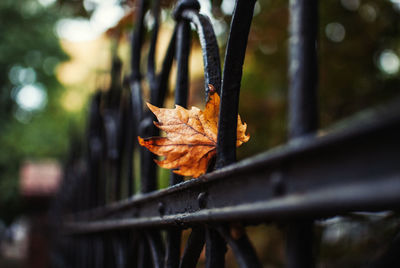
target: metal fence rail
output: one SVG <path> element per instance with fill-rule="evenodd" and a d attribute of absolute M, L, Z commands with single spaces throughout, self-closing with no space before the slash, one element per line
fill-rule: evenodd
<path fill-rule="evenodd" d="M 231 24 L 223 71 L 221 76 L 219 48 L 210 20 L 199 12 L 200 5 L 194 0 L 178 1 L 174 13 L 176 25 L 159 74 L 155 70 L 155 52 L 159 23 L 160 1 L 141 0 L 132 42 L 131 76 L 126 79 L 125 87 L 119 82 L 121 63 L 115 59 L 112 72 L 113 83 L 106 95 L 96 94 L 91 105 L 88 132 L 88 154 L 83 160 L 87 165 L 87 172 L 80 170 L 77 159 L 72 158 L 66 168 L 66 186 L 61 194 L 64 224 L 63 238 L 58 241 L 57 252 L 68 263 L 67 267 L 195 267 L 205 244 L 206 267 L 224 267 L 224 256 L 228 245 L 232 250 L 240 267 L 258 267 L 262 266 L 242 226 L 267 222 L 279 222 L 285 224 L 287 267 L 314 267 L 313 220 L 355 211 L 372 211 L 397 210 L 400 206 L 400 101 L 386 107 L 368 111 L 362 119 L 350 121 L 351 127 L 331 131 L 328 135 L 319 137 L 315 134 L 318 126 L 317 93 L 317 49 L 318 1 L 290 0 L 290 29 L 289 144 L 236 163 L 236 127 L 242 70 L 255 1 L 237 0 Z M 155 20 L 149 51 L 146 76 L 150 87 L 150 102 L 157 106 L 163 106 L 173 61 L 177 64 L 175 103 L 186 107 L 189 84 L 188 70 L 191 36 L 190 22 L 195 25 L 203 53 L 206 95 L 210 84 L 214 85 L 221 97 L 221 101 L 215 170 L 194 180 L 184 181 L 181 176 L 171 174 L 169 189 L 157 190 L 156 169 L 152 154 L 135 144 L 136 136 L 148 137 L 158 134 L 152 115 L 142 109 L 142 75 L 140 65 L 144 35 L 144 13 L 151 9 Z M 140 152 L 140 182 L 142 194 L 134 195 L 133 160 L 135 150 Z M 180 249 L 182 229 L 192 229 L 183 254 Z M 232 235 L 231 228 L 236 230 L 237 235 Z"/>

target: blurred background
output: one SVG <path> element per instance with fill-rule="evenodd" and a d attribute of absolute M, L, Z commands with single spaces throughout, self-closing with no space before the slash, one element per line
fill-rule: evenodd
<path fill-rule="evenodd" d="M 107 90 L 110 86 L 110 70 L 113 52 L 123 60 L 123 74 L 129 74 L 129 40 L 138 1 L 106 0 L 0 0 L 0 235 L 0 259 L 18 259 L 23 257 L 27 247 L 15 242 L 24 240 L 29 232 L 29 219 L 32 197 L 41 199 L 39 204 L 45 208 L 60 183 L 62 167 L 70 150 L 70 142 L 84 136 L 89 97 L 98 90 Z M 368 107 L 383 104 L 399 96 L 400 40 L 400 0 L 330 0 L 320 2 L 319 49 L 319 102 L 321 133 L 341 120 Z M 288 84 L 287 63 L 288 37 L 288 0 L 259 0 L 256 5 L 245 62 L 240 103 L 240 115 L 247 122 L 251 140 L 239 149 L 239 158 L 251 156 L 286 142 L 286 100 Z M 356 262 L 372 252 L 398 230 L 398 220 L 391 212 L 378 215 L 359 215 L 320 223 L 320 236 L 325 245 L 321 252 L 321 261 L 327 266 L 352 260 Z M 223 55 L 234 4 L 234 0 L 201 0 L 201 12 L 210 16 Z M 254 242 L 264 258 L 280 267 L 283 256 L 278 227 L 264 227 L 251 231 Z M 190 74 L 191 78 L 189 106 L 203 106 L 203 88 L 202 54 L 197 40 L 192 45 Z M 158 68 L 175 24 L 171 14 L 175 1 L 163 1 L 162 22 L 157 50 Z M 149 13 L 145 18 L 148 38 L 154 20 Z M 355 254 L 344 260 L 337 257 L 350 248 Z M 173 92 L 170 92 L 165 106 L 173 107 Z M 161 173 L 160 187 L 167 185 Z M 374 238 L 365 234 L 375 229 Z M 144 95 L 148 96 L 146 81 Z"/>

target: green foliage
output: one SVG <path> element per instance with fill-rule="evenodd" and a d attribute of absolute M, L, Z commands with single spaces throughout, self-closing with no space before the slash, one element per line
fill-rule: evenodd
<path fill-rule="evenodd" d="M 54 31 L 54 24 L 60 16 L 56 8 L 45 8 L 36 1 L 28 0 L 1 0 L 0 5 L 0 63 L 0 144 L 1 148 L 0 155 L 0 217 L 9 221 L 20 212 L 21 207 L 19 203 L 18 190 L 19 168 L 23 161 L 30 159 L 61 157 L 66 151 L 68 142 L 67 129 L 69 120 L 67 114 L 59 108 L 58 99 L 64 90 L 55 77 L 55 69 L 58 63 L 68 58 L 61 49 Z M 38 86 L 47 97 L 47 104 L 42 108 L 36 109 L 27 109 L 18 104 L 16 97 L 21 88 L 28 85 Z"/>

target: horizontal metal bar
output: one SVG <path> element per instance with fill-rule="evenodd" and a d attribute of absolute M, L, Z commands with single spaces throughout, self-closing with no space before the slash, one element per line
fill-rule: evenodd
<path fill-rule="evenodd" d="M 191 213 L 181 213 L 164 216 L 157 216 L 151 217 L 102 220 L 90 222 L 70 222 L 66 225 L 68 232 L 77 233 L 86 233 L 128 228 L 173 226 L 185 226 L 186 224 L 222 222 L 233 221 L 241 221 L 245 223 L 268 222 L 277 220 L 283 221 L 295 218 L 303 219 L 311 217 L 322 218 L 354 211 L 377 211 L 400 208 L 400 176 L 390 178 L 385 178 L 379 181 L 366 184 L 360 183 L 333 189 L 319 191 L 306 195 L 299 194 L 267 201 L 228 207 L 211 209 L 206 209 Z"/>
<path fill-rule="evenodd" d="M 248 159 L 196 179 L 187 181 L 163 190 L 143 195 L 82 214 L 70 216 L 67 226 L 70 232 L 93 232 L 124 228 L 181 225 L 222 221 L 242 221 L 248 223 L 299 218 L 320 218 L 352 211 L 373 211 L 399 209 L 400 202 L 400 106 L 398 102 L 386 109 L 380 109 L 364 113 L 360 120 L 346 122 L 351 126 L 322 137 L 311 137 L 295 140 L 287 145 Z M 164 210 L 158 210 L 161 203 Z"/>

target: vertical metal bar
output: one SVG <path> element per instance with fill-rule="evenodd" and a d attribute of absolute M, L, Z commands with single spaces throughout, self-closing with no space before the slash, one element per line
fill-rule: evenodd
<path fill-rule="evenodd" d="M 318 8 L 318 0 L 290 0 L 290 37 L 289 74 L 290 78 L 289 95 L 289 138 L 294 139 L 315 132 L 318 126 L 317 99 L 317 52 L 316 48 L 317 42 Z M 312 220 L 301 220 L 289 224 L 287 228 L 286 248 L 287 260 L 287 267 L 315 267 L 315 263 L 313 251 L 313 224 Z"/>
<path fill-rule="evenodd" d="M 153 191 L 157 189 L 157 181 L 156 174 L 157 168 L 155 163 L 153 159 L 154 155 L 143 147 L 140 148 L 141 164 L 141 192 L 148 192 Z M 150 1 L 142 1 L 140 3 L 140 14 L 136 25 L 137 29 L 135 33 L 134 45 L 133 48 L 132 55 L 136 55 L 133 59 L 134 63 L 132 65 L 133 68 L 132 73 L 134 79 L 138 80 L 138 89 L 140 92 L 140 81 L 141 77 L 140 70 L 140 56 L 144 27 L 144 14 L 147 8 L 146 4 Z M 144 137 L 155 136 L 158 134 L 158 129 L 156 129 L 152 122 L 154 118 L 151 114 L 147 111 L 141 119 L 139 127 L 139 135 Z M 159 88 L 153 87 L 150 93 L 151 97 L 155 96 L 158 89 Z M 136 43 L 140 41 L 140 45 Z"/>
<path fill-rule="evenodd" d="M 286 238 L 286 247 L 287 267 L 292 268 L 310 268 L 315 267 L 315 260 L 313 250 L 313 222 L 306 220 L 300 220 L 292 223 L 288 225 L 287 229 Z"/>
<path fill-rule="evenodd" d="M 103 124 L 100 112 L 100 99 L 101 95 L 99 91 L 92 99 L 90 106 L 89 120 L 89 124 L 87 132 L 88 155 L 87 155 L 89 166 L 89 175 L 93 184 L 92 187 L 94 195 L 93 206 L 97 206 L 102 204 L 102 192 L 100 187 L 102 179 L 100 178 L 102 174 L 100 170 L 102 157 L 103 155 L 104 145 L 102 142 L 102 124 Z"/>
<path fill-rule="evenodd" d="M 137 263 L 138 257 L 138 245 L 139 243 L 137 233 L 133 231 L 129 231 L 126 235 L 126 241 L 128 246 L 127 263 L 127 267 L 132 268 L 137 268 L 138 262 Z"/>
<path fill-rule="evenodd" d="M 163 101 L 164 103 L 165 96 L 168 90 L 168 86 L 169 78 L 172 66 L 176 45 L 176 30 L 177 28 L 175 27 L 174 31 L 172 36 L 165 56 L 162 64 L 161 71 L 158 75 L 157 78 L 157 94 L 153 94 L 152 97 L 151 101 L 153 105 L 155 105 L 159 107 L 163 106 Z"/>
<path fill-rule="evenodd" d="M 104 242 L 102 237 L 101 234 L 96 234 L 96 236 L 94 239 L 94 254 L 95 258 L 93 264 L 94 262 L 94 267 L 99 268 L 104 268 Z"/>
<path fill-rule="evenodd" d="M 128 93 L 127 96 L 127 106 L 125 111 L 126 115 L 126 123 L 128 126 L 127 125 L 126 142 L 127 151 L 126 155 L 127 159 L 126 158 L 127 164 L 127 172 L 126 176 L 127 184 L 127 193 L 128 197 L 132 196 L 135 191 L 134 187 L 134 164 L 133 166 L 134 158 L 134 140 L 135 142 L 136 138 L 134 135 L 135 131 L 133 125 L 134 123 L 132 115 L 132 99 L 130 93 Z"/>
<path fill-rule="evenodd" d="M 190 1 L 190 0 L 185 3 L 185 1 L 182 1 L 182 8 L 180 10 L 178 5 L 178 7 L 175 13 L 175 17 L 180 17 L 190 20 L 196 27 L 203 55 L 204 74 L 205 90 L 205 97 L 206 99 L 209 92 L 209 84 L 214 86 L 218 93 L 220 93 L 221 81 L 221 73 L 219 49 L 214 31 L 209 18 L 203 15 L 199 14 L 200 7 L 197 1 Z M 182 10 L 186 3 L 191 7 L 183 10 Z M 179 10 L 182 12 L 179 16 Z"/>
<path fill-rule="evenodd" d="M 124 151 L 125 147 L 121 138 L 121 131 L 125 131 L 122 127 L 121 122 L 122 117 L 120 108 L 121 104 L 122 94 L 121 75 L 122 69 L 122 63 L 116 55 L 113 61 L 112 78 L 113 83 L 112 88 L 111 97 L 115 97 L 113 108 L 115 115 L 114 119 L 116 123 L 115 143 L 116 151 L 117 151 L 116 158 L 113 162 L 113 166 L 115 178 L 110 178 L 115 180 L 114 192 L 114 201 L 121 199 L 122 162 Z"/>
<path fill-rule="evenodd" d="M 205 229 L 200 227 L 193 227 L 190 235 L 186 244 L 182 258 L 179 267 L 182 268 L 195 268 L 205 243 Z"/>
<path fill-rule="evenodd" d="M 119 109 L 121 98 L 121 74 L 122 64 L 116 55 L 115 48 L 112 62 L 111 79 L 111 85 L 105 96 L 105 107 L 103 114 L 107 148 L 108 172 L 106 180 L 107 188 L 107 198 L 109 202 L 114 201 L 118 199 L 121 179 L 120 176 L 121 174 L 119 169 L 121 157 L 121 152 L 119 151 L 120 133 L 120 113 Z"/>
<path fill-rule="evenodd" d="M 107 200 L 106 178 L 106 141 L 105 132 L 103 128 L 103 132 L 101 136 L 101 143 L 103 148 L 101 153 L 99 167 L 100 165 L 100 171 L 101 173 L 99 179 L 99 194 L 100 198 L 98 206 L 99 205 L 105 205 Z M 104 126 L 104 122 L 102 117 L 102 121 L 103 125 L 101 126 Z"/>
<path fill-rule="evenodd" d="M 90 267 L 90 248 L 91 250 L 89 236 L 87 235 L 85 236 L 84 236 L 80 244 L 81 248 L 82 258 L 82 267 Z"/>
<path fill-rule="evenodd" d="M 144 26 L 144 17 L 149 1 L 141 0 L 139 3 L 139 11 L 135 25 L 135 30 L 132 41 L 132 50 L 131 67 L 132 65 L 131 84 L 132 96 L 133 100 L 135 123 L 139 127 L 137 134 L 143 136 L 153 136 L 154 128 L 152 124 L 152 118 L 149 116 L 143 117 L 142 105 L 141 82 L 141 74 L 140 67 L 141 51 L 143 42 Z M 154 162 L 152 153 L 140 147 L 141 169 L 141 192 L 149 192 L 155 190 L 157 186 L 156 179 L 156 167 Z"/>
<path fill-rule="evenodd" d="M 147 78 L 149 85 L 151 93 L 152 94 L 157 94 L 157 80 L 155 68 L 155 58 L 157 41 L 159 28 L 159 20 L 160 4 L 160 0 L 155 0 L 153 3 L 153 7 L 152 11 L 154 20 L 154 24 L 152 30 L 152 34 L 149 51 L 148 55 L 147 70 Z M 151 96 L 152 101 L 155 97 L 155 95 Z"/>
<path fill-rule="evenodd" d="M 125 123 L 123 116 L 123 111 L 119 110 L 120 114 L 118 117 L 119 122 L 118 126 L 119 125 L 117 133 L 118 144 L 118 152 L 119 152 L 116 163 L 115 164 L 116 174 L 115 181 L 116 179 L 115 194 L 115 200 L 117 201 L 121 199 L 122 197 L 123 181 L 122 182 L 123 177 L 124 159 L 125 150 L 126 150 L 125 138 L 127 126 Z"/>
<path fill-rule="evenodd" d="M 134 23 L 135 25 L 135 29 L 132 35 L 131 44 L 131 67 L 130 86 L 131 92 L 132 114 L 134 130 L 134 138 L 141 134 L 139 126 L 143 117 L 141 83 L 141 79 L 140 62 L 144 31 L 144 18 L 146 7 L 146 3 L 149 1 L 143 0 L 138 1 L 138 14 Z M 143 165 L 142 161 L 143 157 L 143 150 L 139 149 L 140 150 L 141 170 L 142 170 Z"/>
<path fill-rule="evenodd" d="M 141 80 L 140 64 L 141 54 L 141 50 L 143 42 L 144 28 L 144 20 L 145 12 L 147 8 L 147 3 L 150 1 L 144 0 L 139 0 L 141 1 L 137 4 L 139 5 L 139 10 L 138 15 L 135 24 L 135 29 L 134 33 L 132 37 L 131 66 L 132 73 L 131 74 L 131 79 L 134 80 Z"/>
<path fill-rule="evenodd" d="M 216 268 L 225 267 L 225 254 L 227 250 L 226 243 L 216 230 L 207 227 L 206 232 L 206 267 L 209 268 Z"/>
<path fill-rule="evenodd" d="M 178 72 L 177 73 L 175 93 L 175 103 L 184 107 L 188 106 L 187 105 L 187 101 L 189 86 L 189 62 L 190 50 L 191 34 L 190 23 L 186 20 L 183 19 L 178 23 L 177 28 L 176 52 L 177 68 Z"/>
<path fill-rule="evenodd" d="M 218 229 L 220 233 L 228 243 L 234 254 L 239 267 L 254 268 L 262 268 L 262 265 L 257 255 L 255 250 L 248 237 L 245 230 L 241 225 L 237 227 L 233 227 L 236 229 L 236 236 L 231 236 L 229 228 L 223 227 Z"/>
<path fill-rule="evenodd" d="M 255 0 L 237 0 L 231 24 L 231 28 L 227 47 L 226 51 L 222 83 L 221 98 L 218 132 L 217 153 L 216 168 L 220 168 L 236 161 L 236 140 L 237 122 L 238 110 L 240 87 L 242 75 L 242 68 L 244 61 L 248 37 L 249 32 L 254 10 Z"/>
<path fill-rule="evenodd" d="M 126 265 L 127 256 L 126 247 L 124 239 L 124 235 L 121 233 L 112 233 L 111 242 L 114 255 L 114 266 L 112 267 L 119 268 L 125 268 L 127 264 Z"/>
<path fill-rule="evenodd" d="M 181 230 L 179 229 L 172 229 L 167 231 L 166 242 L 166 252 L 165 267 L 167 268 L 171 268 L 178 267 L 179 265 L 180 260 L 181 244 Z"/>
<path fill-rule="evenodd" d="M 143 113 L 142 102 L 142 90 L 141 81 L 142 77 L 140 67 L 141 54 L 143 42 L 144 30 L 144 18 L 147 7 L 150 1 L 144 0 L 140 0 L 138 3 L 138 14 L 136 17 L 135 28 L 131 42 L 131 72 L 130 83 L 132 106 L 132 114 L 134 127 L 133 134 L 135 139 L 139 135 L 148 137 L 152 132 L 152 123 L 151 117 L 145 117 Z M 138 147 L 140 152 L 140 181 L 141 183 L 140 188 L 141 192 L 149 192 L 156 189 L 156 167 L 154 162 L 152 159 L 154 156 L 143 148 Z M 149 245 L 143 236 L 138 243 L 138 248 L 137 252 L 138 256 L 137 261 L 137 267 L 147 267 L 150 254 Z M 136 141 L 134 147 L 136 147 Z"/>
<path fill-rule="evenodd" d="M 119 111 L 120 111 L 119 136 L 119 153 L 120 151 L 118 169 L 121 182 L 119 191 L 120 197 L 124 198 L 131 196 L 133 192 L 133 153 L 135 137 L 133 135 L 134 129 L 133 125 L 132 110 L 132 101 L 129 89 L 128 91 L 125 82 L 122 93 Z"/>
<path fill-rule="evenodd" d="M 317 41 L 318 9 L 318 0 L 290 0 L 290 26 L 289 75 L 290 79 L 289 96 L 289 138 L 292 139 L 314 132 L 318 126 L 317 99 L 317 83 L 318 79 L 317 70 L 317 53 L 316 49 Z"/>
<path fill-rule="evenodd" d="M 149 266 L 149 262 L 151 262 L 151 258 L 150 253 L 149 246 L 144 236 L 141 236 L 140 240 L 138 244 L 138 252 L 137 267 L 141 268 L 142 267 L 147 267 Z"/>
<path fill-rule="evenodd" d="M 157 231 L 151 231 L 147 232 L 146 236 L 150 249 L 151 255 L 153 262 L 153 267 L 158 268 L 165 268 L 164 263 L 165 253 L 163 242 L 159 231 L 155 230 Z"/>
<path fill-rule="evenodd" d="M 157 167 L 153 159 L 154 155 L 149 151 L 145 150 L 145 148 L 140 148 L 141 150 L 141 192 L 145 193 L 153 191 L 157 189 L 157 179 L 156 175 Z M 152 120 L 147 120 L 150 122 L 143 122 L 147 125 L 145 125 L 145 131 L 141 132 L 141 136 L 147 137 L 151 136 L 155 136 L 153 131 L 152 130 L 153 126 L 151 126 Z M 149 132 L 148 128 L 152 128 Z"/>

